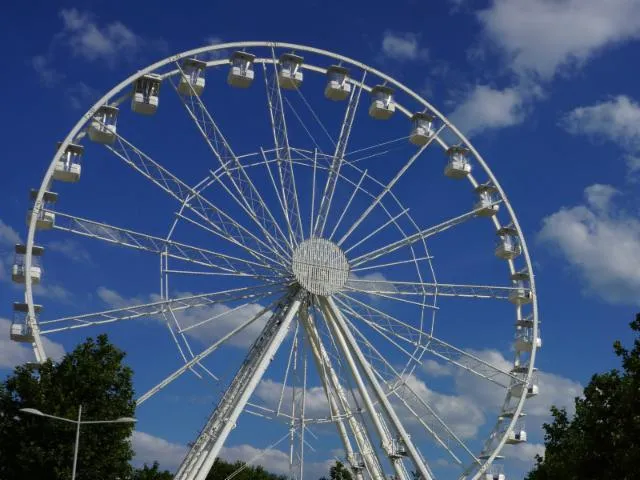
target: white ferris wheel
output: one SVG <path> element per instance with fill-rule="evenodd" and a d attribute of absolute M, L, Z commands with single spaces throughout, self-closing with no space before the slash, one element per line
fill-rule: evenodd
<path fill-rule="evenodd" d="M 204 480 L 230 434 L 252 416 L 284 430 L 292 478 L 302 479 L 314 446 L 332 440 L 356 479 L 433 479 L 435 458 L 443 457 L 459 468 L 438 476 L 463 479 L 504 480 L 502 446 L 526 442 L 523 404 L 537 393 L 534 362 L 540 339 L 532 265 L 518 221 L 504 191 L 476 149 L 435 107 L 397 80 L 369 66 L 339 54 L 297 44 L 250 41 L 208 46 L 174 55 L 140 70 L 113 88 L 87 112 L 60 143 L 39 188 L 32 191 L 26 245 L 17 245 L 12 278 L 25 286 L 24 302 L 15 303 L 11 339 L 32 344 L 39 363 L 47 359 L 43 337 L 126 328 L 150 317 L 161 320 L 177 349 L 160 355 L 176 357 L 176 368 L 138 398 L 138 406 L 182 378 L 196 374 L 221 390 L 210 415 L 176 473 L 177 480 Z M 156 257 L 149 276 L 160 282 L 160 295 L 138 304 L 48 319 L 37 301 L 37 284 L 47 282 L 40 262 L 47 240 L 64 236 L 110 249 L 105 264 L 121 254 Z M 449 370 L 458 380 L 494 384 L 504 401 L 495 407 L 495 425 L 474 441 L 455 428 L 416 379 L 427 359 Z M 64 200 L 87 181 L 87 192 L 98 192 L 105 179 L 93 173 L 103 159 L 126 181 L 163 196 L 168 212 L 153 204 L 128 216 L 124 224 L 76 214 Z M 511 350 L 513 361 L 508 369 L 479 354 L 479 345 L 464 345 L 474 335 L 487 348 Z M 159 130 L 171 122 L 178 114 L 201 144 L 193 147 L 175 132 Z M 228 329 L 205 343 L 195 341 L 198 329 L 223 322 Z M 245 350 L 226 379 L 219 372 L 227 363 L 228 344 Z M 162 217 L 164 234 L 145 234 L 146 218 Z M 268 377 L 275 392 L 272 403 L 257 393 Z M 72 204 L 90 212 L 92 197 Z M 145 123 L 158 121 L 152 134 L 142 135 Z M 253 332 L 246 344 L 233 340 Z M 149 197 L 136 192 L 141 204 Z M 144 144 L 165 141 L 165 147 Z"/>

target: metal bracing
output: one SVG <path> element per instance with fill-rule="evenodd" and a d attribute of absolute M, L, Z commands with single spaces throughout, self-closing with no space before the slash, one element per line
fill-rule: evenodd
<path fill-rule="evenodd" d="M 221 180 L 219 183 L 257 225 L 277 255 L 285 262 L 293 245 L 289 244 L 289 249 L 284 249 L 278 240 L 288 240 L 242 164 L 234 152 L 199 95 L 197 95 L 190 83 L 191 94 L 180 93 L 176 82 L 172 79 L 171 83 L 197 128 L 218 160 L 222 169 L 232 184 L 237 194 L 235 196 Z M 179 71 L 184 74 L 177 63 Z"/>
<path fill-rule="evenodd" d="M 354 278 L 350 278 L 347 282 L 346 286 L 348 290 L 375 295 L 377 294 L 389 296 L 388 298 L 395 296 L 431 296 L 454 297 L 476 298 L 483 299 L 509 299 L 509 294 L 515 291 L 524 291 L 528 293 L 529 289 L 506 286 L 473 285 L 438 283 L 393 281 L 372 279 L 368 280 Z"/>
<path fill-rule="evenodd" d="M 385 478 L 380 461 L 365 428 L 351 410 L 346 393 L 343 388 L 320 336 L 312 316 L 306 310 L 301 313 L 300 317 L 313 354 L 317 370 L 322 382 L 328 400 L 331 413 L 337 428 L 352 470 L 358 479 L 362 479 L 362 469 L 358 464 L 358 452 L 362 457 L 365 468 L 373 480 L 384 480 Z M 354 451 L 345 426 L 343 417 L 347 418 L 348 424 L 356 442 L 358 451 Z"/>
<path fill-rule="evenodd" d="M 284 266 L 274 255 L 272 248 L 247 228 L 239 224 L 236 220 L 155 161 L 117 133 L 115 145 L 105 145 L 108 149 L 125 163 L 144 176 L 174 198 L 185 205 L 189 210 L 210 225 L 213 233 L 247 252 L 255 258 Z M 255 248 L 247 246 L 253 244 Z"/>
<path fill-rule="evenodd" d="M 400 320 L 366 303 L 347 295 L 340 296 L 367 310 L 370 314 L 366 317 L 340 298 L 336 298 L 337 302 L 347 309 L 352 315 L 362 321 L 416 362 L 420 362 L 422 357 L 421 352 L 428 352 L 439 358 L 452 364 L 459 368 L 505 388 L 509 387 L 512 382 L 522 383 L 521 379 L 516 375 L 508 371 L 478 357 L 470 352 L 454 346 L 408 323 Z M 403 345 L 412 348 L 413 352 L 406 349 Z"/>
<path fill-rule="evenodd" d="M 366 262 L 370 261 L 397 250 L 403 247 L 408 246 L 437 234 L 455 226 L 477 216 L 482 209 L 476 209 L 451 219 L 445 221 L 439 224 L 422 230 L 392 243 L 369 252 L 353 259 L 350 263 L 352 267 L 356 267 Z"/>
<path fill-rule="evenodd" d="M 347 321 L 359 338 L 384 365 L 386 369 L 379 369 L 373 370 L 379 378 L 388 387 L 388 395 L 394 395 L 435 440 L 437 444 L 444 448 L 458 464 L 462 466 L 462 462 L 452 450 L 451 443 L 457 443 L 475 462 L 479 462 L 477 458 L 469 448 L 438 415 L 433 409 L 411 386 L 412 376 L 397 371 L 385 357 L 381 354 L 361 331 L 354 326 L 351 322 Z M 391 375 L 384 376 L 387 371 Z"/>
<path fill-rule="evenodd" d="M 187 455 L 178 469 L 174 478 L 178 480 L 205 480 L 221 448 L 230 432 L 235 426 L 239 416 L 263 375 L 276 352 L 285 338 L 294 317 L 297 313 L 305 294 L 303 290 L 293 290 L 276 309 L 259 336 L 250 348 L 245 360 Z"/>
<path fill-rule="evenodd" d="M 394 453 L 394 439 L 390 436 L 385 424 L 383 424 L 382 417 L 376 409 L 375 404 L 363 379 L 359 372 L 356 362 L 352 354 L 348 344 L 344 337 L 342 329 L 338 325 L 327 299 L 319 296 L 319 305 L 327 324 L 341 351 L 341 353 L 355 381 L 357 388 L 378 436 L 380 439 L 382 447 L 397 476 L 401 480 L 410 480 L 405 475 L 404 469 L 401 463 L 401 459 Z"/>
<path fill-rule="evenodd" d="M 261 298 L 281 291 L 287 286 L 283 285 L 260 285 L 258 286 L 244 287 L 218 292 L 188 296 L 120 308 L 44 321 L 39 322 L 43 326 L 47 326 L 67 323 L 72 324 L 60 327 L 48 328 L 40 333 L 47 334 L 67 330 L 82 328 L 128 320 L 159 315 L 168 310 L 175 312 L 193 308 L 210 306 L 226 302 Z"/>
<path fill-rule="evenodd" d="M 265 63 L 263 64 L 265 85 L 267 92 L 267 99 L 276 155 L 278 159 L 278 173 L 281 189 L 281 197 L 289 230 L 290 243 L 296 245 L 303 240 L 303 229 L 294 172 L 291 157 L 291 150 L 288 137 L 287 127 L 279 76 L 276 70 L 277 62 L 275 58 L 275 52 L 272 48 L 273 72 L 270 76 Z"/>
<path fill-rule="evenodd" d="M 353 124 L 358 107 L 363 85 L 366 78 L 366 70 L 358 87 L 352 90 L 345 114 L 340 133 L 333 157 L 328 178 L 323 193 L 315 223 L 314 236 L 318 237 L 322 237 L 327 219 L 330 210 L 333 197 L 346 151 Z"/>
<path fill-rule="evenodd" d="M 359 225 L 362 223 L 375 208 L 390 191 L 393 187 L 427 148 L 431 143 L 440 133 L 445 127 L 443 124 L 434 135 L 429 139 L 427 143 L 420 148 L 405 164 L 388 184 L 384 188 L 375 199 L 365 210 L 344 235 L 340 239 L 337 243 L 338 245 L 342 245 Z"/>
<path fill-rule="evenodd" d="M 248 320 L 236 327 L 216 341 L 211 345 L 188 361 L 185 360 L 186 363 L 138 398 L 136 402 L 138 406 L 150 398 L 178 378 L 185 372 L 190 369 L 195 365 L 198 364 L 208 356 L 233 337 L 267 314 L 270 310 L 284 300 L 282 298 L 262 309 L 256 314 Z"/>
<path fill-rule="evenodd" d="M 279 269 L 263 261 L 257 261 L 244 259 L 166 239 L 78 217 L 57 211 L 50 211 L 56 215 L 56 222 L 53 228 L 83 236 L 92 238 L 123 246 L 159 254 L 161 253 L 169 257 L 218 270 L 215 274 L 221 275 L 244 276 L 268 280 L 275 278 L 274 270 L 279 271 Z"/>

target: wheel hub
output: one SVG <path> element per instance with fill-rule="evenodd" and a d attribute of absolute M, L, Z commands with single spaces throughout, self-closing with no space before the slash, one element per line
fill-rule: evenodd
<path fill-rule="evenodd" d="M 346 256 L 337 244 L 322 238 L 312 238 L 304 241 L 296 247 L 293 253 L 292 269 L 296 279 L 303 288 L 314 294 L 326 296 L 331 295 L 341 290 L 347 282 L 349 271 L 349 266 Z"/>

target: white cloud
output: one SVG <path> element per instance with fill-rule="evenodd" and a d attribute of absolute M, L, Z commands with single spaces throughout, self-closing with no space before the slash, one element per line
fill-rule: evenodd
<path fill-rule="evenodd" d="M 9 336 L 11 321 L 7 319 L 0 318 L 0 368 L 4 368 L 11 369 L 22 364 L 35 361 L 34 353 L 30 344 L 21 343 L 11 340 Z M 45 337 L 43 341 L 47 355 L 55 361 L 59 360 L 63 357 L 65 352 L 63 346 L 50 340 Z"/>
<path fill-rule="evenodd" d="M 525 119 L 525 103 L 526 97 L 520 89 L 512 87 L 501 90 L 494 89 L 486 85 L 476 85 L 449 116 L 452 122 L 466 135 L 471 136 L 486 130 L 497 129 L 517 125 Z"/>
<path fill-rule="evenodd" d="M 632 151 L 640 150 L 640 105 L 625 95 L 620 95 L 606 101 L 589 106 L 578 107 L 565 115 L 561 121 L 561 125 L 569 132 L 573 134 L 581 134 L 612 141 L 618 143 L 622 148 Z"/>
<path fill-rule="evenodd" d="M 423 60 L 428 59 L 428 50 L 420 46 L 420 35 L 408 32 L 397 32 L 385 31 L 382 42 L 382 57 L 400 62 L 404 61 Z"/>
<path fill-rule="evenodd" d="M 91 257 L 88 251 L 76 241 L 71 239 L 67 239 L 65 240 L 58 240 L 49 242 L 46 246 L 48 251 L 59 253 L 75 262 L 82 263 L 92 263 Z"/>
<path fill-rule="evenodd" d="M 528 464 L 529 468 L 532 468 L 535 462 L 536 455 L 544 456 L 545 448 L 544 444 L 538 443 L 523 443 L 525 444 L 513 445 L 505 445 L 503 452 L 506 458 L 517 460 L 520 462 Z"/>
<path fill-rule="evenodd" d="M 404 378 L 407 385 L 434 410 L 441 419 L 462 439 L 474 438 L 477 434 L 479 429 L 485 422 L 485 416 L 481 408 L 474 400 L 463 395 L 447 395 L 432 390 L 427 387 L 425 383 L 414 375 L 409 375 Z M 407 416 L 407 419 L 411 422 L 416 422 L 415 418 Z"/>
<path fill-rule="evenodd" d="M 170 442 L 162 438 L 139 431 L 134 431 L 132 438 L 132 443 L 135 454 L 133 462 L 138 467 L 145 463 L 152 464 L 155 460 L 159 463 L 161 468 L 175 471 L 186 455 L 188 450 L 186 445 Z M 229 462 L 243 461 L 255 466 L 260 465 L 271 473 L 282 474 L 289 474 L 289 454 L 274 448 L 261 448 L 246 444 L 232 446 L 224 446 L 220 453 L 220 457 Z M 305 474 L 311 478 L 318 478 L 327 473 L 332 462 L 330 459 L 325 462 L 305 462 Z"/>
<path fill-rule="evenodd" d="M 264 306 L 257 303 L 249 303 L 237 309 L 222 303 L 180 310 L 175 312 L 179 325 L 186 330 L 186 335 L 205 343 L 209 343 L 213 340 L 220 338 L 242 323 L 247 321 L 263 310 Z M 98 297 L 111 307 L 118 308 L 161 301 L 163 299 L 157 294 L 126 298 L 115 291 L 101 285 L 97 290 Z M 263 316 L 229 339 L 225 345 L 244 347 L 250 346 L 263 328 L 271 312 L 266 312 Z M 175 292 L 175 298 L 193 296 L 191 292 Z M 161 321 L 165 321 L 161 314 L 152 318 Z"/>
<path fill-rule="evenodd" d="M 175 470 L 179 465 L 187 453 L 187 447 L 184 445 L 173 443 L 159 437 L 154 436 L 144 432 L 134 431 L 132 438 L 132 444 L 135 455 L 133 461 L 134 465 L 141 466 L 145 463 L 151 465 L 156 460 L 163 469 Z"/>
<path fill-rule="evenodd" d="M 592 185 L 585 190 L 585 204 L 569 208 L 563 208 L 545 218 L 538 239 L 554 248 L 580 276 L 584 282 L 589 293 L 600 297 L 609 302 L 619 304 L 640 305 L 640 222 L 635 216 L 622 211 L 615 212 L 612 203 L 616 190 L 606 185 Z"/>
<path fill-rule="evenodd" d="M 91 14 L 72 8 L 61 10 L 60 15 L 63 22 L 63 30 L 60 35 L 69 46 L 73 54 L 89 61 L 103 60 L 112 63 L 122 56 L 131 58 L 141 47 L 144 40 L 119 21 L 114 22 L 100 26 L 94 20 Z"/>
<path fill-rule="evenodd" d="M 64 75 L 51 66 L 51 59 L 45 55 L 37 55 L 32 57 L 30 61 L 32 67 L 35 71 L 43 85 L 47 87 L 53 87 L 64 78 Z"/>
<path fill-rule="evenodd" d="M 0 247 L 8 247 L 13 248 L 15 244 L 21 242 L 20 237 L 16 230 L 9 225 L 5 223 L 0 219 Z"/>
<path fill-rule="evenodd" d="M 319 386 L 311 387 L 308 386 L 305 396 L 305 415 L 311 418 L 321 418 L 328 417 L 330 414 L 327 398 L 323 387 Z M 255 394 L 258 397 L 270 408 L 276 409 L 278 405 L 283 388 L 283 384 L 270 379 L 265 379 L 261 381 L 256 389 Z M 282 412 L 291 412 L 293 389 L 291 386 L 285 386 L 284 391 L 283 402 L 281 408 Z"/>
<path fill-rule="evenodd" d="M 438 377 L 449 376 L 453 374 L 453 370 L 451 365 L 438 362 L 432 359 L 428 359 L 423 362 L 421 366 L 424 371 L 433 377 Z"/>
<path fill-rule="evenodd" d="M 590 106 L 577 107 L 562 117 L 559 124 L 570 133 L 577 135 L 585 135 L 595 140 L 606 140 L 614 142 L 626 153 L 624 157 L 630 174 L 636 174 L 640 168 L 640 105 L 627 96 L 620 95 Z"/>
<path fill-rule="evenodd" d="M 237 445 L 238 446 L 223 447 L 220 456 L 229 462 L 242 461 L 255 466 L 259 465 L 265 468 L 268 472 L 286 475 L 290 474 L 289 454 L 274 448 L 257 448 L 247 444 Z M 324 462 L 311 462 L 305 461 L 304 465 L 305 469 L 305 477 L 310 478 L 319 478 L 327 475 L 334 460 L 328 460 Z"/>
<path fill-rule="evenodd" d="M 483 28 L 485 36 L 504 51 L 513 70 L 519 74 L 528 75 L 532 74 L 548 80 L 562 67 L 571 66 L 579 66 L 602 49 L 625 41 L 640 38 L 640 0 L 493 0 L 487 8 L 478 12 L 477 16 Z"/>

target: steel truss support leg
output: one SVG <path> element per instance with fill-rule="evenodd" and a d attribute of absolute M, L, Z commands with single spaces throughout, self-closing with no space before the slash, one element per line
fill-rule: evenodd
<path fill-rule="evenodd" d="M 348 419 L 349 426 L 356 441 L 357 446 L 371 479 L 376 480 L 385 480 L 385 476 L 378 458 L 364 427 L 352 413 L 349 407 L 347 396 L 331 363 L 330 358 L 323 344 L 314 321 L 306 309 L 301 311 L 300 318 L 312 351 L 316 366 L 328 400 L 331 414 L 336 417 L 336 425 L 345 450 L 346 455 L 357 480 L 363 480 L 364 476 L 358 460 L 353 449 L 343 419 L 339 417 L 344 412 Z"/>
<path fill-rule="evenodd" d="M 402 479 L 406 479 L 406 470 L 401 460 L 393 450 L 392 441 L 384 425 L 374 409 L 374 405 L 358 369 L 356 364 L 356 360 L 372 388 L 374 394 L 385 415 L 390 421 L 392 426 L 403 442 L 409 456 L 423 480 L 433 480 L 431 473 L 423 461 L 421 456 L 401 422 L 375 375 L 369 363 L 359 347 L 339 309 L 331 297 L 321 297 L 320 301 L 323 311 L 327 316 L 327 320 L 330 326 L 355 379 L 356 383 L 379 434 L 383 441 L 383 447 L 387 453 L 398 477 Z"/>
<path fill-rule="evenodd" d="M 174 480 L 205 480 L 230 432 L 235 426 L 238 418 L 258 384 L 275 354 L 285 338 L 293 320 L 299 309 L 304 295 L 303 290 L 298 290 L 290 295 L 279 305 L 250 349 L 248 354 L 233 380 L 214 411 L 175 475 Z"/>

